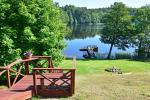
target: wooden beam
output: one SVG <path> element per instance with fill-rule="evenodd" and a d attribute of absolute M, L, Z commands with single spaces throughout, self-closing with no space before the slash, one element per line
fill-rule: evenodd
<path fill-rule="evenodd" d="M 21 65 L 16 76 L 14 80 L 12 85 L 14 85 L 16 82 L 18 78 L 18 77 L 21 73 L 20 74 L 22 67 Z"/>
<path fill-rule="evenodd" d="M 73 68 L 76 68 L 76 57 L 74 55 L 73 60 Z"/>
<path fill-rule="evenodd" d="M 6 67 L 0 67 L 0 70 L 6 70 L 8 68 Z"/>
<path fill-rule="evenodd" d="M 71 84 L 70 95 L 71 97 L 74 93 L 75 87 L 75 70 L 72 70 L 71 73 Z"/>
<path fill-rule="evenodd" d="M 27 75 L 29 75 L 29 62 L 28 61 L 24 63 L 26 74 Z"/>
<path fill-rule="evenodd" d="M 37 91 L 36 78 L 36 72 L 37 71 L 33 70 L 33 85 L 34 93 L 35 97 L 37 95 Z"/>
<path fill-rule="evenodd" d="M 21 59 L 20 62 L 24 62 L 31 61 L 39 59 L 40 58 L 30 58 L 28 59 Z"/>
<path fill-rule="evenodd" d="M 39 69 L 44 70 L 50 70 L 48 69 L 55 70 L 74 70 L 76 69 L 68 68 L 32 68 L 35 70 L 41 70 Z"/>
<path fill-rule="evenodd" d="M 47 58 L 51 58 L 51 56 L 32 56 L 32 58 L 43 58 L 43 59 Z"/>
<path fill-rule="evenodd" d="M 10 77 L 10 73 L 9 69 L 7 69 L 6 74 L 7 85 L 9 89 L 11 86 Z"/>
<path fill-rule="evenodd" d="M 12 69 L 9 70 L 11 71 L 18 74 L 18 72 Z M 19 73 L 20 75 L 24 76 L 26 76 L 22 74 L 20 73 Z"/>
<path fill-rule="evenodd" d="M 52 58 L 48 58 L 48 68 L 53 68 Z"/>
<path fill-rule="evenodd" d="M 20 63 L 21 59 L 19 59 L 10 64 L 5 67 L 10 68 L 15 65 L 19 63 Z"/>
<path fill-rule="evenodd" d="M 4 70 L 0 72 L 0 76 L 7 71 L 5 70 Z"/>
<path fill-rule="evenodd" d="M 75 70 L 72 70 L 72 82 L 73 80 L 72 84 L 73 82 L 72 87 L 72 94 L 74 94 L 75 88 Z"/>

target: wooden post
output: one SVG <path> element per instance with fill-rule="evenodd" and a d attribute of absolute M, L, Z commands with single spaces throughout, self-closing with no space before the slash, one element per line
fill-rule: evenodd
<path fill-rule="evenodd" d="M 9 68 L 5 69 L 8 71 L 6 71 L 6 75 L 7 85 L 9 89 L 11 87 L 10 76 L 10 72 Z"/>
<path fill-rule="evenodd" d="M 71 90 L 70 95 L 71 97 L 74 93 L 75 87 L 75 70 L 71 70 Z"/>
<path fill-rule="evenodd" d="M 48 68 L 53 68 L 52 59 L 50 56 L 48 59 Z"/>
<path fill-rule="evenodd" d="M 53 68 L 52 59 L 50 56 L 48 59 L 48 68 Z M 53 72 L 51 71 L 53 70 L 49 70 L 49 73 Z"/>
<path fill-rule="evenodd" d="M 73 68 L 76 68 L 76 57 L 74 55 L 73 60 Z"/>
<path fill-rule="evenodd" d="M 40 83 L 42 90 L 44 87 L 44 78 L 40 78 Z"/>
<path fill-rule="evenodd" d="M 26 75 L 29 75 L 29 62 L 27 62 L 29 61 L 25 62 L 24 66 L 25 64 Z"/>
<path fill-rule="evenodd" d="M 33 83 L 34 93 L 35 97 L 37 95 L 37 91 L 36 78 L 36 72 L 37 71 L 33 70 Z"/>
<path fill-rule="evenodd" d="M 73 80 L 72 84 L 73 82 L 72 87 L 72 94 L 74 94 L 75 88 L 75 70 L 73 70 L 72 73 L 73 77 L 72 75 L 72 82 Z"/>

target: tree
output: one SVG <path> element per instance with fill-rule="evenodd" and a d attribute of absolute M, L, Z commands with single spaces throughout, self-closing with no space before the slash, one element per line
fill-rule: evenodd
<path fill-rule="evenodd" d="M 60 19 L 61 12 L 60 9 L 53 4 L 52 0 L 0 0 L 0 51 L 0 65 L 7 64 L 16 58 L 20 57 L 23 53 L 29 50 L 32 50 L 34 55 L 51 55 L 53 59 L 57 62 L 60 62 L 63 57 L 61 52 L 64 47 L 64 26 L 65 26 Z"/>
<path fill-rule="evenodd" d="M 72 5 L 65 5 L 67 6 L 61 8 L 68 14 L 69 21 L 68 19 L 68 22 L 70 24 L 95 24 L 100 23 L 101 20 L 100 20 L 105 12 L 107 12 L 108 9 L 107 8 L 95 9 L 88 9 L 85 7 L 76 7 Z"/>
<path fill-rule="evenodd" d="M 144 8 L 140 8 L 136 10 L 134 17 L 134 22 L 133 20 L 135 27 L 135 32 L 134 30 L 135 35 L 136 36 L 132 37 L 132 43 L 136 46 L 138 47 L 138 52 L 137 50 L 138 56 L 138 58 L 141 58 L 142 56 L 143 51 L 145 47 L 149 47 L 148 46 L 146 46 L 150 44 L 149 40 L 150 34 L 149 36 L 150 28 L 150 8 L 148 7 L 142 7 Z"/>
<path fill-rule="evenodd" d="M 132 35 L 131 32 L 132 27 L 131 20 L 131 15 L 130 17 L 128 9 L 123 3 L 119 2 L 115 2 L 113 6 L 112 4 L 111 7 L 110 11 L 106 14 L 104 15 L 103 19 L 104 27 L 102 31 L 101 37 L 100 39 L 103 43 L 110 44 L 110 47 L 109 52 L 107 58 L 108 59 L 110 59 L 110 57 L 113 46 L 118 47 L 120 49 L 125 50 L 128 46 L 129 48 L 128 41 L 129 37 Z"/>

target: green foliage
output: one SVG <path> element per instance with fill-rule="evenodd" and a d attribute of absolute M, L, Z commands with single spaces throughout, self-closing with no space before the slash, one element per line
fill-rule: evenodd
<path fill-rule="evenodd" d="M 111 8 L 110 12 L 109 12 L 105 15 L 104 15 L 103 19 L 104 27 L 102 31 L 101 39 L 100 39 L 103 43 L 110 44 L 111 44 L 111 45 L 107 59 L 108 58 L 109 60 L 111 53 L 111 49 L 112 51 L 113 46 L 118 47 L 120 49 L 124 50 L 129 47 L 128 43 L 128 39 L 132 36 L 131 30 L 133 29 L 133 25 L 131 23 L 131 16 L 129 15 L 129 11 L 128 9 L 123 3 L 119 2 L 115 2 L 114 5 L 111 6 Z"/>
<path fill-rule="evenodd" d="M 135 36 L 131 39 L 133 44 L 138 47 L 138 58 L 141 58 L 143 54 L 142 53 L 144 52 L 141 52 L 144 47 L 144 49 L 148 48 L 146 49 L 150 48 L 150 33 L 149 35 L 150 29 L 150 8 L 148 7 L 145 7 L 137 9 L 133 19 L 134 24 L 135 28 L 134 32 Z"/>
<path fill-rule="evenodd" d="M 67 13 L 68 17 L 66 15 L 65 19 L 68 20 L 69 25 L 70 24 L 95 24 L 100 23 L 101 20 L 103 15 L 108 11 L 104 9 L 108 9 L 107 8 L 95 9 L 88 9 L 85 7 L 76 7 L 71 5 L 67 5 L 61 9 L 63 9 L 66 13 Z"/>
<path fill-rule="evenodd" d="M 131 59 L 132 57 L 132 55 L 130 53 L 126 52 L 119 52 L 115 54 L 116 59 Z"/>
<path fill-rule="evenodd" d="M 57 63 L 61 61 L 63 57 L 61 52 L 65 45 L 64 40 L 64 35 L 65 24 L 63 24 L 60 17 L 61 15 L 61 10 L 57 6 L 53 4 L 52 0 L 0 0 L 0 47 L 0 65 L 7 64 L 11 61 L 17 58 L 25 52 L 29 50 L 32 50 L 34 55 L 51 55 L 52 57 L 55 61 Z"/>

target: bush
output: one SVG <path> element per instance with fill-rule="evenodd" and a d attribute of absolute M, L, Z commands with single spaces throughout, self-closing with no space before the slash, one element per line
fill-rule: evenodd
<path fill-rule="evenodd" d="M 133 56 L 129 53 L 125 52 L 120 52 L 115 54 L 116 59 L 131 59 L 132 57 Z"/>

